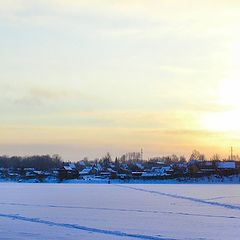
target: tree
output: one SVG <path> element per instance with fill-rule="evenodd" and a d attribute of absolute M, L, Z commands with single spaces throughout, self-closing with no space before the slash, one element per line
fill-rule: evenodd
<path fill-rule="evenodd" d="M 187 161 L 186 160 L 185 156 L 180 156 L 179 158 L 179 162 L 183 163 Z"/>
<path fill-rule="evenodd" d="M 215 154 L 209 159 L 212 161 L 220 161 L 221 159 L 220 155 L 216 153 L 217 154 Z"/>
<path fill-rule="evenodd" d="M 191 161 L 195 160 L 200 161 L 205 159 L 205 155 L 200 153 L 199 151 L 195 150 L 194 149 L 190 157 L 189 161 Z"/>
<path fill-rule="evenodd" d="M 101 159 L 100 163 L 101 162 L 104 168 L 108 168 L 112 160 L 111 157 L 110 153 L 108 153 Z"/>
<path fill-rule="evenodd" d="M 178 162 L 179 160 L 178 155 L 177 157 L 174 153 L 171 157 L 171 161 L 174 163 Z"/>

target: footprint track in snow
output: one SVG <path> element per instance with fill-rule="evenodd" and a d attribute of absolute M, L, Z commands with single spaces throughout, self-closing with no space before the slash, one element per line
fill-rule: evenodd
<path fill-rule="evenodd" d="M 137 239 L 154 240 L 175 240 L 177 239 L 164 237 L 160 235 L 154 236 L 138 234 L 122 232 L 122 231 L 107 230 L 98 228 L 94 228 L 75 224 L 61 223 L 45 220 L 37 218 L 32 218 L 26 217 L 16 214 L 4 214 L 0 213 L 0 217 L 2 218 L 6 218 L 15 220 L 28 222 L 42 224 L 54 227 L 60 227 L 79 230 L 84 231 L 91 233 L 97 233 L 114 236 L 123 237 L 133 238 Z"/>
<path fill-rule="evenodd" d="M 220 207 L 228 209 L 231 209 L 240 211 L 240 206 L 236 205 L 229 204 L 225 203 L 221 203 L 213 201 L 210 201 L 202 199 L 192 197 L 184 196 L 173 194 L 167 193 L 151 190 L 144 189 L 140 188 L 132 187 L 129 186 L 115 185 L 116 186 L 124 188 L 126 188 L 134 190 L 148 193 L 153 194 L 164 196 L 177 199 L 187 200 L 193 202 L 199 203 L 211 206 Z"/>

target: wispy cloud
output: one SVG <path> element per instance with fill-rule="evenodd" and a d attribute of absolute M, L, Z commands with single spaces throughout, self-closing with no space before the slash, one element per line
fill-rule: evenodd
<path fill-rule="evenodd" d="M 92 96 L 88 94 L 83 93 L 77 90 L 69 89 L 54 88 L 38 87 L 34 87 L 25 92 L 23 96 L 16 99 L 13 101 L 17 104 L 30 105 L 46 105 L 50 103 L 51 102 L 62 101 L 72 99 L 80 100 L 85 101 L 97 101 L 101 100 L 98 97 Z"/>

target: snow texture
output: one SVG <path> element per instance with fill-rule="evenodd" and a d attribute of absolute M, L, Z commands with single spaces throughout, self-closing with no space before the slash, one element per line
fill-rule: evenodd
<path fill-rule="evenodd" d="M 84 184 L 42 184 L 20 183 L 0 183 L 0 240 L 38 240 L 42 239 L 59 240 L 83 239 L 88 240 L 101 239 L 112 240 L 149 239 L 156 240 L 181 239 L 187 240 L 195 239 L 224 240 L 239 239 L 240 233 L 240 186 L 223 184 L 219 185 L 197 184 Z"/>

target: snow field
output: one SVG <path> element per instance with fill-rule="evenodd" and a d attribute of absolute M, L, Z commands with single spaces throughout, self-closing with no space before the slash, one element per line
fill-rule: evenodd
<path fill-rule="evenodd" d="M 224 185 L 190 184 L 186 185 L 174 184 L 146 184 L 59 184 L 36 184 L 14 183 L 0 183 L 0 239 L 33 240 L 47 239 L 54 240 L 61 240 L 82 239 L 86 240 L 101 239 L 127 240 L 134 239 L 151 239 L 155 240 L 164 239 L 195 239 L 224 240 L 239 239 L 240 233 L 240 185 Z"/>

